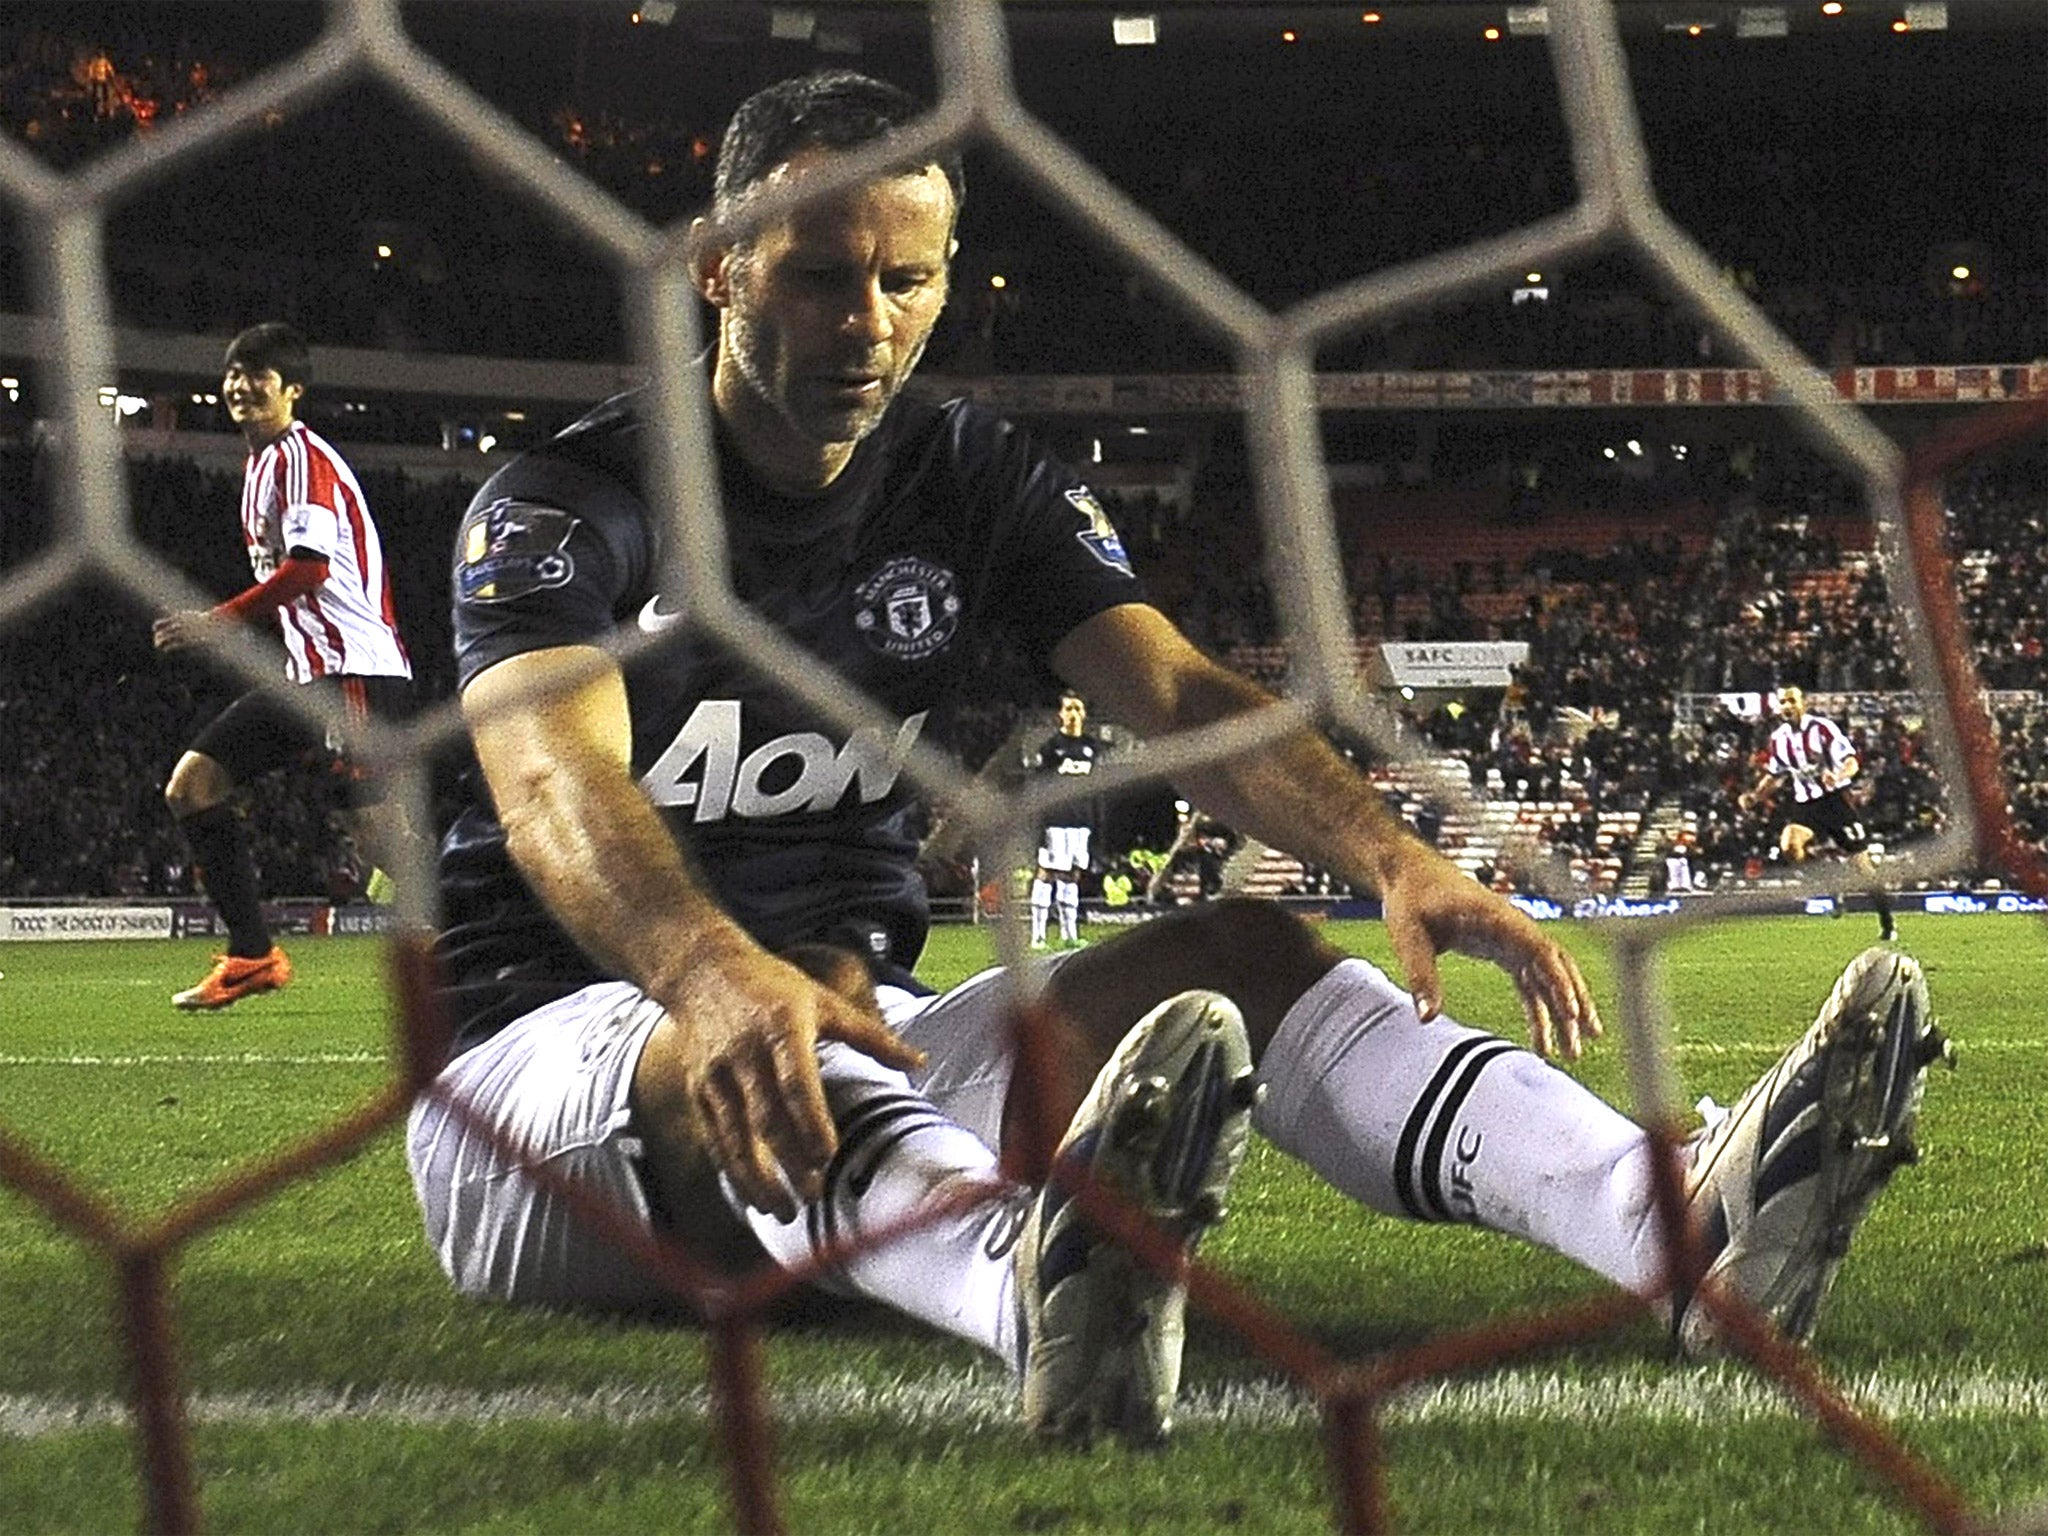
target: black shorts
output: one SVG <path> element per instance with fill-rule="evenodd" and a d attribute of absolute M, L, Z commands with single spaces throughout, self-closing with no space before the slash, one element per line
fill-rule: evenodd
<path fill-rule="evenodd" d="M 1861 852 L 1867 847 L 1869 840 L 1858 811 L 1839 789 L 1808 801 L 1794 804 L 1784 811 L 1784 823 L 1803 826 L 1849 853 Z"/>
<path fill-rule="evenodd" d="M 300 714 L 279 693 L 258 689 L 240 696 L 201 730 L 189 749 L 218 762 L 238 785 L 280 768 L 306 763 L 326 767 L 340 778 L 343 802 L 352 807 L 381 801 L 385 788 L 373 774 L 348 760 L 338 737 L 324 730 L 317 720 Z M 352 720 L 403 721 L 410 713 L 412 682 L 406 677 L 341 675 L 322 678 L 301 686 L 320 691 Z"/>

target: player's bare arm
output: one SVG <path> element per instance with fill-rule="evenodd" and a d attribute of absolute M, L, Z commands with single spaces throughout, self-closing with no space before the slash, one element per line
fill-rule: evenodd
<path fill-rule="evenodd" d="M 316 591 L 328 577 L 328 560 L 313 549 L 293 548 L 270 576 L 211 609 L 178 611 L 157 619 L 152 627 L 153 648 L 169 654 L 213 642 L 236 624 L 263 621 L 298 598 Z"/>
<path fill-rule="evenodd" d="M 622 675 L 613 659 L 595 647 L 567 646 L 522 653 L 480 672 L 463 693 L 464 712 L 514 860 L 538 896 L 585 952 L 662 1005 L 672 1023 L 645 1110 L 689 1129 L 747 1202 L 786 1219 L 817 1193 L 836 1142 L 814 1055 L 820 1039 L 840 1039 L 892 1066 L 909 1067 L 918 1061 L 872 1010 L 762 949 L 711 899 L 630 771 L 630 720 Z"/>
<path fill-rule="evenodd" d="M 1783 780 L 1782 776 L 1766 769 L 1750 790 L 1738 795 L 1737 803 L 1741 810 L 1751 811 L 1761 804 L 1768 804 L 1775 795 Z"/>
<path fill-rule="evenodd" d="M 1602 1030 L 1588 988 L 1573 958 L 1523 913 L 1464 874 L 1416 837 L 1388 811 L 1373 783 L 1311 730 L 1303 729 L 1242 756 L 1182 774 L 1178 787 L 1192 800 L 1234 827 L 1331 870 L 1381 897 L 1390 942 L 1423 1018 L 1433 1017 L 1443 1006 L 1438 955 L 1452 949 L 1495 962 L 1514 979 L 1537 1050 L 1573 1057 Z M 1147 735 L 1188 728 L 1248 712 L 1274 702 L 1264 690 L 1204 657 L 1156 608 L 1127 603 L 1098 614 L 1067 635 L 1053 655 L 1061 675 Z"/>
<path fill-rule="evenodd" d="M 157 651 L 171 654 L 208 643 L 230 626 L 207 610 L 176 611 L 156 619 L 152 626 L 152 645 Z"/>

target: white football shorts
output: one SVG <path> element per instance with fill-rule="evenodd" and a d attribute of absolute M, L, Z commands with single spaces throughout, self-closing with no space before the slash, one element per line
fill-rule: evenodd
<path fill-rule="evenodd" d="M 1045 829 L 1039 860 L 1041 867 L 1060 873 L 1084 873 L 1089 865 L 1090 827 L 1053 826 Z"/>
<path fill-rule="evenodd" d="M 458 1292 L 531 1304 L 632 1308 L 674 1300 L 667 1288 L 573 1215 L 563 1196 L 522 1175 L 522 1166 L 545 1166 L 649 1227 L 653 1216 L 638 1164 L 645 1150 L 629 1124 L 633 1069 L 662 1011 L 629 983 L 602 983 L 585 988 L 524 1015 L 447 1066 L 436 1081 L 508 1140 L 503 1151 L 433 1095 L 417 1099 L 408 1118 L 407 1157 L 430 1245 Z M 921 997 L 894 986 L 877 989 L 883 1017 L 907 1042 L 927 1054 L 926 1064 L 909 1080 L 945 1115 L 997 1150 L 1013 1061 L 1009 987 L 1000 968 L 983 972 L 942 995 Z M 904 1076 L 843 1045 L 828 1042 L 819 1052 L 822 1072 L 904 1080 Z M 672 1212 L 677 1228 L 687 1237 L 691 1213 Z M 1054 956 L 1038 963 L 1054 968 L 1068 957 Z"/>

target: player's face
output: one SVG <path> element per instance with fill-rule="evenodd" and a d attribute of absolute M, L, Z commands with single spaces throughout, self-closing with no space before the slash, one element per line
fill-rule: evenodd
<path fill-rule="evenodd" d="M 1078 699 L 1069 698 L 1062 700 L 1059 709 L 1059 721 L 1062 732 L 1071 736 L 1082 735 L 1086 719 L 1085 705 Z"/>
<path fill-rule="evenodd" d="M 254 370 L 240 360 L 229 365 L 224 374 L 221 393 L 231 418 L 246 433 L 266 438 L 278 436 L 292 424 L 295 403 L 304 391 L 300 384 L 285 385 L 276 369 Z"/>
<path fill-rule="evenodd" d="M 701 279 L 706 297 L 721 310 L 716 402 L 750 458 L 773 479 L 821 487 L 840 471 L 856 444 L 875 428 L 923 353 L 946 300 L 955 211 L 952 190 L 936 166 L 914 173 L 885 176 L 769 226 L 720 254 Z M 770 182 L 799 177 L 819 152 L 805 152 L 771 175 Z"/>
<path fill-rule="evenodd" d="M 1802 718 L 1804 711 L 1802 694 L 1797 689 L 1787 689 L 1781 691 L 1778 697 L 1778 713 L 1782 719 L 1795 724 Z"/>

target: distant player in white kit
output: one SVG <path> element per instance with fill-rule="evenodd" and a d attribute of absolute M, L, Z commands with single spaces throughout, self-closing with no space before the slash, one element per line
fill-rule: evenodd
<path fill-rule="evenodd" d="M 310 377 L 308 346 L 289 325 L 270 321 L 242 331 L 226 350 L 222 396 L 248 444 L 239 517 L 256 584 L 210 610 L 174 613 L 155 621 L 152 642 L 167 654 L 199 644 L 228 624 L 277 621 L 286 652 L 286 673 L 294 683 L 330 691 L 352 719 L 403 714 L 412 668 L 400 635 L 380 540 L 363 491 L 339 452 L 294 417 Z M 228 948 L 203 980 L 172 998 L 181 1009 L 217 1009 L 291 981 L 290 961 L 268 932 L 246 834 L 231 798 L 241 783 L 324 750 L 345 778 L 350 830 L 373 860 L 387 868 L 400 861 L 396 844 L 409 834 L 402 811 L 383 802 L 381 787 L 336 756 L 339 746 L 269 693 L 246 692 L 203 729 L 172 771 L 164 796 L 192 850 L 201 881 L 229 930 Z"/>
<path fill-rule="evenodd" d="M 1089 866 L 1092 829 L 1089 804 L 1084 800 L 1070 803 L 1055 813 L 1059 822 L 1045 828 L 1030 900 L 1032 949 L 1046 948 L 1049 913 L 1056 903 L 1061 939 L 1068 944 L 1079 943 L 1079 881 Z M 1086 732 L 1086 704 L 1079 695 L 1069 692 L 1060 698 L 1058 731 L 1041 746 L 1032 761 L 1038 772 L 1067 776 L 1091 775 L 1101 746 L 1099 740 Z"/>
<path fill-rule="evenodd" d="M 1790 685 L 1779 690 L 1777 704 L 1780 721 L 1771 736 L 1762 776 L 1752 791 L 1741 798 L 1746 809 L 1760 798 L 1771 799 L 1785 783 L 1791 784 L 1792 804 L 1784 810 L 1778 847 L 1792 863 L 1804 862 L 1816 837 L 1825 837 L 1850 856 L 1867 879 L 1869 892 L 1880 919 L 1881 939 L 1891 942 L 1897 935 L 1890 901 L 1880 882 L 1860 814 L 1847 798 L 1845 789 L 1859 775 L 1861 764 L 1851 740 L 1835 721 L 1806 709 L 1804 691 Z"/>

